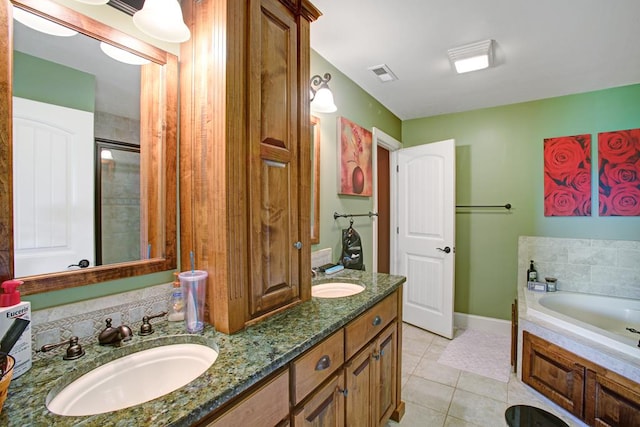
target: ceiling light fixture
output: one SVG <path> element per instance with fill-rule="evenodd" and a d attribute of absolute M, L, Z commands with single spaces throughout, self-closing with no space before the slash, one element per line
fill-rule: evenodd
<path fill-rule="evenodd" d="M 331 77 L 330 73 L 325 73 L 323 78 L 319 75 L 315 75 L 311 78 L 310 85 L 310 90 L 311 108 L 314 112 L 321 113 L 331 113 L 337 111 L 337 107 L 334 102 L 333 94 L 328 86 L 328 82 L 330 81 Z"/>
<path fill-rule="evenodd" d="M 133 21 L 137 28 L 146 34 L 157 39 L 174 43 L 180 43 L 186 41 L 190 38 L 190 31 L 184 22 L 181 8 L 177 0 L 146 0 L 142 9 L 136 12 L 133 16 Z"/>
<path fill-rule="evenodd" d="M 458 74 L 484 69 L 493 66 L 493 40 L 489 39 L 454 48 L 448 50 L 448 54 L 451 62 Z"/>
<path fill-rule="evenodd" d="M 132 65 L 144 65 L 149 63 L 150 61 L 144 58 L 127 51 L 104 42 L 100 42 L 100 47 L 103 52 L 110 57 L 120 62 Z"/>
<path fill-rule="evenodd" d="M 68 37 L 76 35 L 76 31 L 61 25 L 19 8 L 13 6 L 13 16 L 15 20 L 32 29 L 50 35 L 64 37 Z"/>

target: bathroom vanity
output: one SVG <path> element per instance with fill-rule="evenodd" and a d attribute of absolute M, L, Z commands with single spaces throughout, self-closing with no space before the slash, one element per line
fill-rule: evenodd
<path fill-rule="evenodd" d="M 85 347 L 86 355 L 75 361 L 62 361 L 63 348 L 52 358 L 37 360 L 31 370 L 11 384 L 9 396 L 0 415 L 0 425 L 15 426 L 33 425 L 68 426 L 84 423 L 91 425 L 111 425 L 132 422 L 150 426 L 236 425 L 346 425 L 353 424 L 353 420 L 372 426 L 384 425 L 389 418 L 397 420 L 403 416 L 404 406 L 400 396 L 402 321 L 402 285 L 405 277 L 349 270 L 331 278 L 358 280 L 366 286 L 364 291 L 352 296 L 340 298 L 313 298 L 232 335 L 217 332 L 211 327 L 206 327 L 203 334 L 196 336 L 198 342 L 210 342 L 220 352 L 217 360 L 205 373 L 182 388 L 151 401 L 119 411 L 84 417 L 66 417 L 53 414 L 46 409 L 45 402 L 50 390 L 77 377 L 86 364 L 94 365 L 108 361 L 110 357 L 142 342 L 149 347 L 175 342 L 189 342 L 194 336 L 184 333 L 183 323 L 161 322 L 154 325 L 155 333 L 147 337 L 135 336 L 133 340 L 119 349 L 92 344 Z M 136 332 L 139 325 L 131 325 Z"/>

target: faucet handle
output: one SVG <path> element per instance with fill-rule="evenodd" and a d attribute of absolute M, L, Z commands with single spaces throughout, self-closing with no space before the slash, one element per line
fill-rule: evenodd
<path fill-rule="evenodd" d="M 131 340 L 133 336 L 133 332 L 129 326 L 123 324 L 117 328 L 118 334 L 119 332 L 120 340 L 121 342 L 125 342 Z"/>
<path fill-rule="evenodd" d="M 72 336 L 70 339 L 56 344 L 48 344 L 44 345 L 39 349 L 35 351 L 40 352 L 47 352 L 64 345 L 69 344 L 69 346 L 66 351 L 66 353 L 63 357 L 64 360 L 74 360 L 82 357 L 85 353 L 78 341 L 79 341 L 78 336 Z"/>
<path fill-rule="evenodd" d="M 140 330 L 139 335 L 144 336 L 152 334 L 154 332 L 153 327 L 150 323 L 150 319 L 158 318 L 166 315 L 168 313 L 165 311 L 149 316 L 144 316 L 142 320 L 143 322 L 140 328 Z"/>

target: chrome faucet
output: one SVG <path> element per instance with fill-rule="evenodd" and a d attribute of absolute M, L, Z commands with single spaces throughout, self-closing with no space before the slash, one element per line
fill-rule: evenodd
<path fill-rule="evenodd" d="M 312 267 L 311 272 L 312 278 L 316 278 L 317 276 L 317 271 L 313 268 Z"/>
<path fill-rule="evenodd" d="M 112 319 L 107 317 L 106 322 L 106 327 L 99 335 L 98 340 L 100 345 L 112 345 L 119 346 L 124 341 L 128 341 L 133 337 L 133 333 L 130 327 L 125 325 L 122 325 L 116 328 L 112 326 Z"/>

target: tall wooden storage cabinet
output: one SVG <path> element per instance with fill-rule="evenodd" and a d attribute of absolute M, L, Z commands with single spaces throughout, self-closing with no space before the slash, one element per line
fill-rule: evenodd
<path fill-rule="evenodd" d="M 194 267 L 209 272 L 207 304 L 210 322 L 220 331 L 230 334 L 270 314 L 310 298 L 310 153 L 309 64 L 310 58 L 309 25 L 321 14 L 306 0 L 190 0 L 183 3 L 183 13 L 193 37 L 181 47 L 180 201 L 181 225 L 181 269 L 191 269 L 190 253 L 193 253 Z"/>

